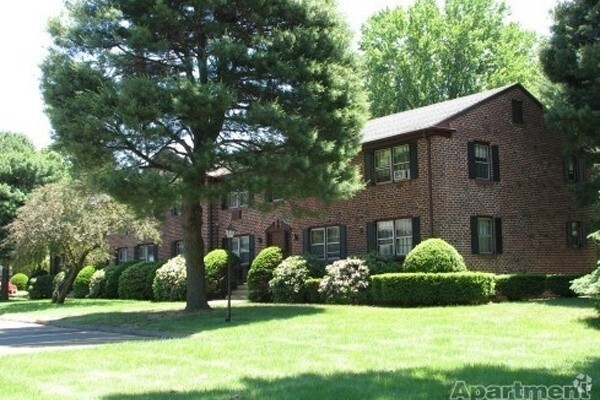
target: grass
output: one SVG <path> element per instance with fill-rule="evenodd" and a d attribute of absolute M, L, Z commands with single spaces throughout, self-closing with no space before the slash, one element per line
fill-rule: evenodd
<path fill-rule="evenodd" d="M 600 326 L 591 302 L 581 299 L 518 303 L 506 303 L 469 307 L 405 309 L 334 306 L 303 306 L 234 304 L 233 321 L 226 324 L 224 302 L 217 302 L 213 312 L 185 314 L 181 303 L 160 304 L 145 302 L 75 300 L 62 307 L 51 306 L 46 302 L 15 302 L 0 304 L 0 314 L 32 318 L 56 319 L 76 323 L 119 325 L 180 333 L 184 338 L 117 343 L 82 349 L 65 349 L 25 355 L 4 356 L 0 358 L 0 397 L 12 399 L 99 399 L 112 400 L 173 399 L 177 400 L 208 399 L 448 399 L 455 381 L 463 380 L 472 385 L 509 385 L 516 381 L 538 385 L 570 385 L 577 373 L 585 373 L 596 379 L 600 378 Z"/>

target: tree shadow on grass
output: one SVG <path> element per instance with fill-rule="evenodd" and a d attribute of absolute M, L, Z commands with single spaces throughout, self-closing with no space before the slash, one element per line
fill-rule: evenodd
<path fill-rule="evenodd" d="M 324 312 L 324 308 L 320 307 L 303 305 L 258 305 L 243 303 L 232 306 L 232 318 L 230 322 L 226 322 L 227 312 L 226 308 L 218 307 L 210 311 L 188 312 L 181 310 L 153 310 L 118 312 L 101 312 L 61 318 L 53 321 L 57 325 L 82 325 L 95 327 L 129 329 L 133 334 L 137 329 L 141 335 L 154 332 L 163 337 L 183 337 L 201 332 L 274 320 L 288 319 L 312 315 Z"/>
<path fill-rule="evenodd" d="M 534 303 L 547 306 L 572 307 L 573 308 L 594 308 L 594 301 L 589 298 L 584 298 L 574 297 L 572 298 L 562 298 L 548 299 L 530 300 L 531 303 Z"/>
<path fill-rule="evenodd" d="M 516 369 L 502 365 L 475 365 L 449 370 L 436 370 L 423 368 L 409 369 L 401 369 L 394 371 L 367 371 L 360 373 L 351 373 L 343 372 L 327 375 L 323 375 L 311 373 L 280 378 L 268 379 L 245 377 L 231 384 L 234 389 L 217 389 L 202 391 L 160 391 L 131 394 L 123 394 L 115 393 L 104 396 L 102 400 L 156 400 L 160 399 L 183 400 L 208 399 L 215 400 L 283 399 L 298 400 L 337 400 L 342 399 L 347 400 L 450 399 L 452 394 L 464 396 L 454 399 L 479 398 L 500 398 L 498 397 L 481 397 L 482 390 L 490 390 L 490 385 L 511 387 L 518 381 L 524 386 L 536 385 L 534 396 L 539 396 L 540 387 L 558 386 L 570 393 L 577 393 L 572 383 L 578 373 L 582 373 L 592 377 L 600 376 L 600 364 L 598 358 L 590 362 L 580 366 L 576 373 L 558 373 L 543 369 Z M 589 399 L 594 398 L 593 391 L 591 397 L 563 397 L 566 398 Z M 551 398 L 547 397 L 516 397 L 519 398 Z M 466 397 L 465 388 L 471 396 Z"/>

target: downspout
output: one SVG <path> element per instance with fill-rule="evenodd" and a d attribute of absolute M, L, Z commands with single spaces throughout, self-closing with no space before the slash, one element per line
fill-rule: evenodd
<path fill-rule="evenodd" d="M 208 225 L 207 230 L 208 238 L 208 251 L 212 251 L 213 247 L 213 203 L 212 201 L 208 201 L 207 205 L 208 217 Z"/>
<path fill-rule="evenodd" d="M 431 136 L 427 136 L 424 132 L 424 137 L 426 138 L 427 144 L 427 151 L 428 173 L 428 185 L 429 209 L 430 229 L 429 236 L 434 238 L 434 220 L 433 197 L 433 181 L 432 166 L 431 143 Z"/>

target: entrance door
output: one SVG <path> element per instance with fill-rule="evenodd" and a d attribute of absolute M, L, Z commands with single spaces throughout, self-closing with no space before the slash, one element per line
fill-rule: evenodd
<path fill-rule="evenodd" d="M 267 246 L 277 246 L 281 248 L 284 257 L 290 256 L 291 252 L 291 226 L 283 221 L 277 220 L 266 230 L 267 242 Z"/>

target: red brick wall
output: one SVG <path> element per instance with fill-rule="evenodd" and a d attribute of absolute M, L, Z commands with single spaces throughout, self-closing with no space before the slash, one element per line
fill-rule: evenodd
<path fill-rule="evenodd" d="M 373 221 L 406 217 L 420 217 L 422 238 L 427 238 L 433 230 L 434 236 L 443 238 L 453 244 L 465 258 L 470 269 L 504 272 L 539 272 L 572 273 L 586 272 L 593 268 L 595 250 L 592 245 L 579 249 L 567 248 L 565 226 L 568 220 L 590 222 L 591 209 L 574 209 L 575 199 L 564 180 L 562 170 L 562 150 L 564 143 L 561 137 L 550 132 L 545 126 L 541 107 L 517 87 L 456 117 L 447 126 L 456 130 L 450 138 L 439 136 L 431 137 L 432 178 L 434 223 L 432 227 L 429 215 L 427 138 L 417 139 L 419 174 L 417 179 L 368 187 L 349 200 L 337 202 L 327 207 L 315 200 L 303 202 L 318 214 L 298 218 L 294 215 L 288 202 L 275 203 L 273 211 L 261 212 L 245 207 L 241 208 L 241 218 L 237 210 L 221 210 L 220 204 L 205 208 L 203 234 L 206 239 L 207 250 L 220 246 L 226 228 L 231 222 L 240 235 L 254 235 L 256 253 L 266 246 L 266 229 L 278 219 L 292 226 L 292 253 L 302 253 L 302 230 L 313 226 L 346 225 L 348 255 L 366 252 L 366 224 Z M 503 255 L 471 255 L 469 219 L 471 215 L 488 215 L 503 218 Z M 467 143 L 471 140 L 485 141 L 499 146 L 501 180 L 497 182 L 468 179 Z M 168 216 L 163 229 L 163 240 L 159 252 L 159 258 L 170 258 L 170 243 L 181 238 L 180 217 Z M 512 124 L 511 103 L 513 99 L 522 100 L 524 110 L 524 124 Z M 115 248 L 126 245 L 132 248 L 136 241 L 131 237 L 119 237 L 112 241 Z M 363 171 L 362 153 L 355 162 Z"/>

